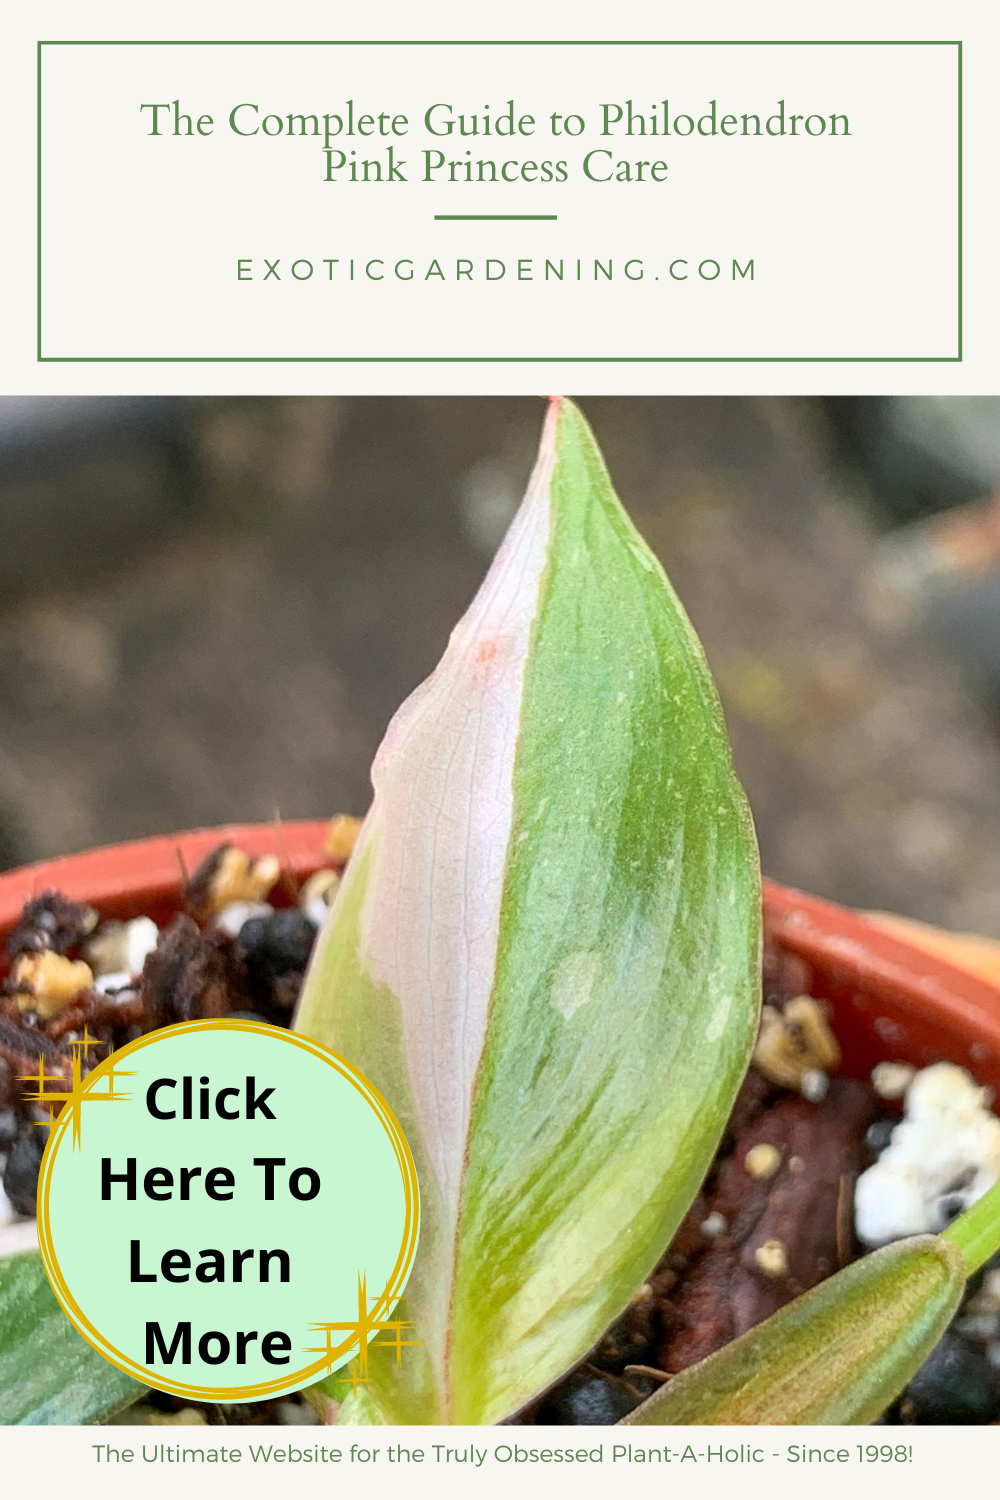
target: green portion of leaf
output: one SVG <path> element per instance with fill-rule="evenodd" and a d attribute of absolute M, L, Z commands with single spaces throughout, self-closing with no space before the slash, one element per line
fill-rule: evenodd
<path fill-rule="evenodd" d="M 396 1109 L 414 1151 L 422 1197 L 421 1245 L 405 1301 L 424 1349 L 370 1352 L 367 1394 L 388 1421 L 485 1423 L 508 1416 L 583 1356 L 626 1303 L 665 1247 L 710 1162 L 749 1057 L 757 1018 L 760 902 L 757 856 L 749 812 L 733 771 L 719 704 L 696 638 L 658 564 L 624 515 L 583 417 L 565 402 L 550 417 L 529 496 L 500 557 L 434 676 L 398 714 L 375 765 L 375 802 L 336 908 L 310 970 L 297 1025 L 359 1065 Z"/>
<path fill-rule="evenodd" d="M 67 1320 L 49 1284 L 39 1254 L 30 1251 L 0 1261 L 0 1425 L 68 1425 L 99 1421 L 139 1399 L 147 1389 L 121 1372 L 90 1347 Z"/>
<path fill-rule="evenodd" d="M 957 1247 L 962 1254 L 966 1267 L 966 1275 L 970 1276 L 984 1265 L 1000 1248 L 1000 1180 L 945 1230 L 942 1237 Z"/>
<path fill-rule="evenodd" d="M 454 1305 L 452 1420 L 488 1422 L 511 1411 L 580 1357 L 624 1306 L 666 1245 L 701 1182 L 747 1065 L 757 1017 L 760 877 L 749 812 L 734 776 L 721 711 L 699 644 L 660 567 L 621 509 L 589 429 L 577 410 L 565 403 L 560 418 L 552 483 L 553 532 L 543 598 L 529 654 L 514 784 L 515 809 L 493 1004 L 470 1136 Z"/>
<path fill-rule="evenodd" d="M 783 1308 L 764 1323 L 672 1379 L 631 1414 L 620 1425 L 867 1424 L 876 1419 L 899 1394 L 939 1340 L 960 1302 L 965 1282 L 965 1266 L 959 1250 L 943 1238 L 925 1237 L 895 1243 L 864 1257 Z"/>
<path fill-rule="evenodd" d="M 337 1417 L 336 1426 L 371 1425 L 386 1425 L 385 1420 L 380 1407 L 363 1386 L 359 1386 L 356 1392 L 351 1391 L 343 1402 Z"/>

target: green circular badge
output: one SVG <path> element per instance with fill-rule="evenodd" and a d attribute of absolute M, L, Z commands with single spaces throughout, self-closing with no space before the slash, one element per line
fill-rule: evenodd
<path fill-rule="evenodd" d="M 371 1340 L 403 1349 L 416 1338 L 397 1310 L 418 1242 L 418 1189 L 412 1157 L 396 1118 L 375 1088 L 347 1061 L 303 1036 L 252 1022 L 199 1021 L 152 1033 L 121 1049 L 62 1094 L 41 1092 L 43 1102 L 66 1098 L 50 1133 L 39 1180 L 39 1236 L 45 1268 L 62 1307 L 89 1344 L 125 1372 L 158 1389 L 203 1400 L 236 1402 L 275 1396 L 317 1381 L 357 1356 L 355 1375 L 363 1375 Z"/>

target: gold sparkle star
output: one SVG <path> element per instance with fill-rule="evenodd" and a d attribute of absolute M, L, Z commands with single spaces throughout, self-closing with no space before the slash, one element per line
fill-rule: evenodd
<path fill-rule="evenodd" d="M 387 1341 L 374 1340 L 379 1347 L 396 1347 L 398 1365 L 401 1361 L 401 1347 L 420 1344 L 419 1340 L 403 1339 L 402 1334 L 414 1326 L 409 1321 L 376 1316 L 381 1311 L 388 1311 L 392 1303 L 399 1300 L 399 1294 L 390 1294 L 387 1287 L 378 1297 L 369 1297 L 366 1288 L 366 1276 L 358 1272 L 358 1317 L 356 1321 L 314 1323 L 310 1326 L 325 1334 L 325 1346 L 308 1348 L 303 1352 L 323 1354 L 329 1373 L 342 1362 L 344 1357 L 357 1346 L 358 1358 L 352 1366 L 350 1375 L 341 1379 L 349 1379 L 356 1390 L 358 1384 L 368 1382 L 368 1348 L 370 1336 L 379 1331 L 392 1331 L 394 1336 Z M 331 1337 L 332 1332 L 345 1332 L 349 1336 L 335 1346 Z M 373 1300 L 377 1305 L 370 1311 L 367 1304 Z"/>
<path fill-rule="evenodd" d="M 66 1084 L 63 1075 L 46 1075 L 44 1071 L 44 1059 L 40 1053 L 38 1074 L 19 1076 L 19 1081 L 36 1084 L 36 1092 L 27 1094 L 27 1098 L 48 1108 L 50 1130 L 55 1120 L 55 1109 L 57 1105 L 69 1110 L 72 1124 L 74 1150 L 79 1149 L 81 1140 L 82 1106 L 84 1102 L 127 1100 L 131 1096 L 114 1090 L 115 1078 L 135 1075 L 131 1072 L 115 1071 L 110 1045 L 91 1039 L 85 1027 L 83 1038 L 72 1040 L 72 1083 L 69 1090 L 46 1089 L 46 1085 L 52 1083 Z M 91 1046 L 109 1046 L 109 1058 L 107 1071 L 104 1075 L 107 1081 L 107 1089 L 104 1093 L 88 1086 L 91 1080 L 82 1078 L 83 1059 Z"/>

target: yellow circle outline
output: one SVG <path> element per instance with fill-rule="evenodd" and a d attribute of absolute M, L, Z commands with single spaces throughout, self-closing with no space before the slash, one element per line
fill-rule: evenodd
<path fill-rule="evenodd" d="M 383 1316 L 402 1293 L 416 1252 L 419 1220 L 419 1190 L 415 1166 L 408 1142 L 391 1107 L 367 1077 L 339 1054 L 305 1036 L 262 1023 L 216 1019 L 182 1023 L 153 1031 L 118 1049 L 89 1073 L 82 1086 L 84 1093 L 122 1060 L 152 1043 L 182 1033 L 234 1029 L 277 1038 L 303 1049 L 333 1067 L 365 1098 L 381 1122 L 394 1149 L 403 1184 L 405 1208 L 403 1236 L 394 1268 L 371 1312 L 373 1321 Z M 351 1336 L 311 1366 L 279 1379 L 254 1386 L 204 1387 L 161 1378 L 159 1373 L 131 1360 L 105 1340 L 82 1312 L 69 1290 L 59 1266 L 51 1236 L 48 1199 L 53 1165 L 70 1120 L 70 1111 L 64 1108 L 50 1130 L 39 1174 L 38 1219 L 39 1246 L 46 1273 L 62 1309 L 89 1346 L 124 1373 L 144 1384 L 171 1394 L 211 1401 L 236 1401 L 272 1397 L 307 1385 L 338 1368 L 330 1361 L 348 1354 L 357 1337 Z"/>

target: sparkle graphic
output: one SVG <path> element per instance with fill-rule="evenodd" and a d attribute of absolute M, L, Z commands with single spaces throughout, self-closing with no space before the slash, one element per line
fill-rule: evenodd
<path fill-rule="evenodd" d="M 368 1381 L 368 1351 L 370 1334 L 381 1331 L 390 1331 L 393 1336 L 385 1340 L 373 1339 L 374 1347 L 392 1347 L 396 1349 L 397 1365 L 401 1364 L 402 1347 L 421 1345 L 421 1340 L 404 1338 L 403 1333 L 413 1329 L 411 1321 L 379 1317 L 380 1312 L 389 1310 L 391 1304 L 399 1300 L 399 1294 L 390 1294 L 387 1287 L 378 1297 L 368 1296 L 366 1288 L 366 1276 L 358 1272 L 358 1317 L 356 1321 L 324 1322 L 309 1325 L 319 1332 L 325 1333 L 325 1345 L 307 1348 L 304 1352 L 323 1354 L 330 1374 L 356 1346 L 359 1356 L 352 1363 L 349 1375 L 341 1377 L 343 1383 L 350 1381 L 356 1394 L 358 1385 Z M 346 1339 L 334 1345 L 331 1335 L 336 1332 L 348 1333 Z M 368 1302 L 375 1302 L 375 1308 L 369 1311 Z"/>
<path fill-rule="evenodd" d="M 73 1149 L 78 1150 L 81 1142 L 82 1106 L 84 1102 L 116 1102 L 126 1100 L 131 1096 L 114 1090 L 116 1078 L 135 1076 L 131 1071 L 115 1071 L 110 1045 L 90 1038 L 85 1026 L 83 1037 L 72 1041 L 72 1083 L 69 1091 L 65 1087 L 64 1075 L 46 1075 L 44 1071 L 44 1059 L 40 1053 L 38 1074 L 19 1075 L 19 1081 L 36 1084 L 36 1092 L 26 1094 L 28 1099 L 47 1107 L 49 1115 L 49 1129 L 54 1124 L 56 1105 L 68 1109 L 72 1121 Z M 104 1076 L 107 1082 L 107 1090 L 103 1093 L 89 1087 L 89 1078 L 85 1081 L 82 1076 L 83 1060 L 91 1046 L 109 1046 L 109 1057 L 107 1071 Z M 47 1089 L 46 1084 L 62 1084 L 62 1090 Z"/>
<path fill-rule="evenodd" d="M 348 1375 L 340 1378 L 337 1383 L 342 1385 L 351 1382 L 353 1393 L 356 1397 L 359 1385 L 366 1383 L 366 1379 L 361 1376 L 359 1369 L 359 1362 L 355 1360 L 351 1363 Z"/>

